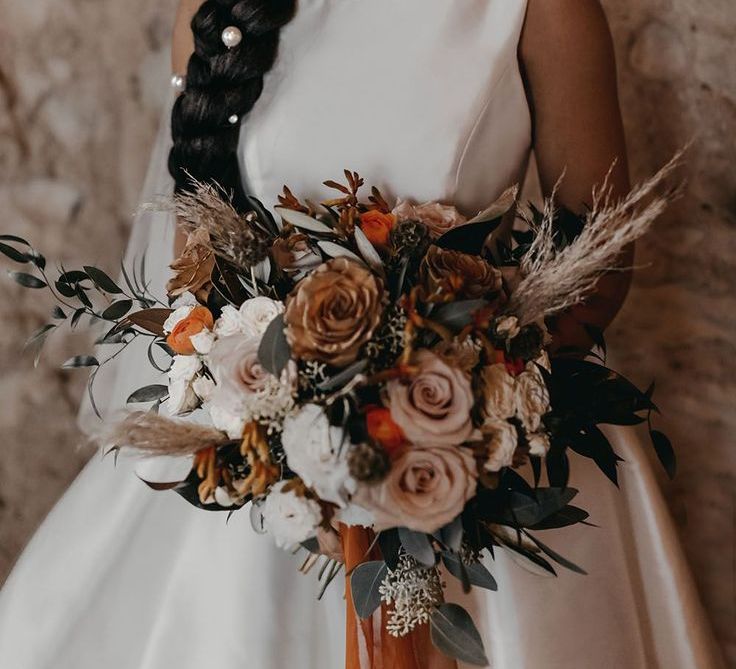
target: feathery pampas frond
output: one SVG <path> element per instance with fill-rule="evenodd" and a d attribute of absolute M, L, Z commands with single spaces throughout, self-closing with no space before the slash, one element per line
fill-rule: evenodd
<path fill-rule="evenodd" d="M 161 197 L 143 207 L 147 209 L 170 212 L 177 217 L 180 226 L 187 234 L 203 228 L 208 233 L 211 247 L 214 254 L 232 264 L 236 269 L 247 272 L 267 257 L 270 246 L 259 230 L 255 230 L 251 222 L 251 214 L 241 215 L 235 208 L 228 194 L 217 184 L 204 183 L 192 178 L 192 192 L 179 192 L 172 197 Z"/>
<path fill-rule="evenodd" d="M 151 412 L 131 412 L 123 419 L 111 425 L 96 439 L 105 445 L 134 451 L 147 456 L 186 456 L 193 455 L 205 448 L 223 445 L 229 441 L 226 435 L 215 428 L 186 421 L 170 419 Z"/>
<path fill-rule="evenodd" d="M 594 290 L 599 277 L 609 271 L 626 269 L 614 265 L 627 246 L 646 233 L 675 197 L 678 190 L 671 190 L 661 195 L 653 194 L 679 165 L 682 155 L 682 150 L 654 176 L 632 189 L 628 195 L 616 202 L 613 201 L 610 183 L 610 172 L 602 184 L 594 189 L 592 208 L 585 218 L 585 225 L 580 235 L 566 247 L 557 251 L 554 240 L 554 195 L 545 202 L 542 222 L 535 230 L 535 239 L 520 265 L 522 279 L 511 295 L 508 311 L 517 317 L 522 325 L 559 313 L 579 303 Z"/>

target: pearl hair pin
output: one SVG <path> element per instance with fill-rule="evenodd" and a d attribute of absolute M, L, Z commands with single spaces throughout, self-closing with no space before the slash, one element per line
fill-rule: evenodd
<path fill-rule="evenodd" d="M 182 75 L 178 74 L 173 74 L 171 78 L 171 85 L 175 92 L 181 93 L 185 90 L 186 84 L 186 77 Z"/>
<path fill-rule="evenodd" d="M 233 114 L 228 118 L 228 122 L 232 125 L 233 125 L 237 124 L 239 120 L 239 116 L 237 114 Z"/>
<path fill-rule="evenodd" d="M 222 41 L 229 50 L 236 47 L 242 42 L 243 36 L 242 31 L 235 26 L 228 26 L 223 31 L 221 37 Z"/>

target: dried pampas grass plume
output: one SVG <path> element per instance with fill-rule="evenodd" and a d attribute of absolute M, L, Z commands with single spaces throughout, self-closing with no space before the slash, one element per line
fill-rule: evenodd
<path fill-rule="evenodd" d="M 205 230 L 208 235 L 211 248 L 215 255 L 232 264 L 237 269 L 247 273 L 268 256 L 269 246 L 260 229 L 254 227 L 255 215 L 251 212 L 244 215 L 238 212 L 232 203 L 232 199 L 222 187 L 214 183 L 203 183 L 191 177 L 192 191 L 180 192 L 171 197 L 163 196 L 144 206 L 144 209 L 169 212 L 176 216 L 183 231 L 189 234 L 198 230 Z"/>
<path fill-rule="evenodd" d="M 223 445 L 229 441 L 226 435 L 215 428 L 186 421 L 170 419 L 151 412 L 131 412 L 123 419 L 113 424 L 98 436 L 96 440 L 108 447 L 131 450 L 146 456 L 188 456 L 193 455 L 206 448 Z"/>
<path fill-rule="evenodd" d="M 679 151 L 657 174 L 632 189 L 626 197 L 614 202 L 610 182 L 610 172 L 602 184 L 594 189 L 592 207 L 585 218 L 585 225 L 581 233 L 569 246 L 557 251 L 554 240 L 555 231 L 554 220 L 555 215 L 554 196 L 546 201 L 541 224 L 535 227 L 535 239 L 520 265 L 521 280 L 511 296 L 508 312 L 516 316 L 523 325 L 557 314 L 581 302 L 594 290 L 598 280 L 607 271 L 627 269 L 616 266 L 617 260 L 627 246 L 645 234 L 678 194 L 678 188 L 659 195 L 654 193 L 672 174 L 680 164 L 683 152 Z"/>

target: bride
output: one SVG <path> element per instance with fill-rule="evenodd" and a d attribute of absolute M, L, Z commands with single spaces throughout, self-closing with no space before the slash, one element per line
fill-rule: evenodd
<path fill-rule="evenodd" d="M 597 0 L 285 0 L 182 0 L 174 34 L 173 61 L 178 97 L 174 105 L 169 166 L 176 188 L 186 190 L 190 174 L 203 181 L 216 180 L 242 198 L 245 191 L 270 204 L 285 182 L 298 194 L 318 201 L 326 195 L 311 185 L 350 167 L 393 196 L 451 202 L 468 214 L 479 210 L 509 186 L 523 179 L 534 151 L 542 191 L 548 195 L 564 171 L 557 195 L 560 204 L 581 211 L 615 159 L 611 182 L 620 194 L 629 188 L 611 39 Z M 316 579 L 298 574 L 296 559 L 252 531 L 247 512 L 226 517 L 194 510 L 175 495 L 151 492 L 135 477 L 136 463 L 97 458 L 90 463 L 37 533 L 0 594 L 0 666 L 4 669 L 287 669 L 335 669 L 344 663 L 344 604 L 342 586 L 334 584 L 318 603 Z M 629 432 L 610 431 L 622 463 L 619 492 L 587 461 L 573 461 L 571 479 L 598 529 L 575 527 L 553 531 L 549 542 L 586 567 L 588 577 L 565 572 L 552 580 L 529 574 L 500 554 L 495 561 L 499 592 L 453 593 L 479 624 L 492 666 L 498 669 L 580 668 L 707 669 L 722 666 L 665 506 L 639 442 Z M 628 288 L 628 276 L 619 272 L 603 279 L 595 296 L 553 324 L 558 345 L 588 345 L 586 323 L 605 328 L 619 310 Z M 148 213 L 139 216 L 131 244 L 130 258 L 145 249 L 161 268 L 182 243 L 170 222 Z M 111 408 L 144 381 L 144 372 L 123 363 L 105 384 Z M 168 148 L 164 142 L 155 152 L 147 187 L 148 195 L 172 190 L 159 176 Z M 159 476 L 172 467 L 178 464 L 156 462 Z"/>

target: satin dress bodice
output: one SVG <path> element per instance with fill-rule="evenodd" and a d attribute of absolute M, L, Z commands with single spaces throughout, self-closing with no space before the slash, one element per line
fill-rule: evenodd
<path fill-rule="evenodd" d="M 532 141 L 530 113 L 520 72 L 517 53 L 527 0 L 302 0 L 292 21 L 282 31 L 278 60 L 265 78 L 263 94 L 243 121 L 239 150 L 245 189 L 271 205 L 286 183 L 297 195 L 318 201 L 329 193 L 321 184 L 325 179 L 342 179 L 344 168 L 358 171 L 368 184 L 378 186 L 386 196 L 455 204 L 463 213 L 474 214 L 523 177 Z"/>

